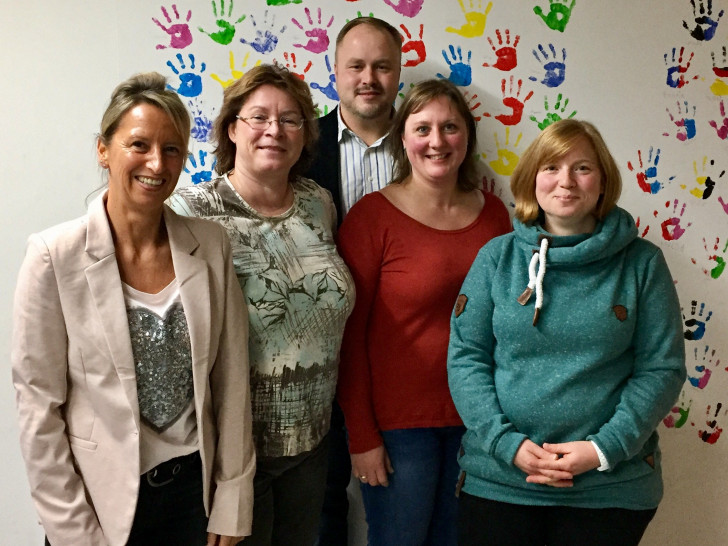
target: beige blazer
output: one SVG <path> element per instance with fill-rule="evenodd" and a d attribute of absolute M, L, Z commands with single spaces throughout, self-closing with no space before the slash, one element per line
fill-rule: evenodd
<path fill-rule="evenodd" d="M 51 545 L 124 546 L 132 525 L 140 479 L 140 421 L 134 365 L 124 298 L 110 229 L 102 196 L 93 201 L 86 216 L 31 236 L 15 294 L 11 360 L 21 434 L 21 447 L 36 508 Z M 180 217 L 165 206 L 164 214 L 174 266 L 190 334 L 196 419 L 204 477 L 204 504 L 210 518 L 208 530 L 221 535 L 244 536 L 251 533 L 255 463 L 249 390 L 247 309 L 232 265 L 229 241 L 222 227 L 208 220 Z"/>

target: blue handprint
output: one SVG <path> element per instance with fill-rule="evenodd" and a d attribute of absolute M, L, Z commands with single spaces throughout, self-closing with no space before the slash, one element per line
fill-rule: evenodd
<path fill-rule="evenodd" d="M 448 58 L 447 50 L 442 50 L 442 54 L 451 71 L 450 75 L 446 79 L 458 86 L 467 86 L 471 84 L 472 80 L 472 69 L 470 65 L 472 52 L 470 51 L 467 52 L 467 61 L 463 62 L 463 54 L 460 45 L 456 50 L 453 45 L 449 45 L 450 56 Z M 439 73 L 436 75 L 441 78 L 446 77 Z"/>
<path fill-rule="evenodd" d="M 264 54 L 272 52 L 276 47 L 280 38 L 273 34 L 272 30 L 275 24 L 275 16 L 271 15 L 270 22 L 268 19 L 268 10 L 266 10 L 264 14 L 264 24 L 269 28 L 265 30 L 256 29 L 256 38 L 251 42 L 249 42 L 244 39 L 240 39 L 241 43 L 250 45 L 256 52 Z M 254 28 L 258 26 L 253 15 L 251 15 L 250 17 Z M 281 34 L 286 30 L 286 26 L 284 25 L 279 32 Z"/>
<path fill-rule="evenodd" d="M 180 72 L 175 65 L 171 59 L 166 63 L 179 78 L 180 82 L 179 88 L 176 89 L 167 83 L 167 88 L 176 92 L 180 95 L 186 97 L 195 97 L 201 94 L 202 90 L 202 79 L 200 75 L 191 71 Z M 176 56 L 180 69 L 185 70 L 187 69 L 183 56 L 179 52 Z M 195 70 L 195 58 L 193 54 L 189 54 L 190 66 L 190 70 Z M 205 72 L 206 64 L 202 62 L 199 68 L 199 73 Z"/>
<path fill-rule="evenodd" d="M 332 73 L 329 59 L 328 55 L 325 55 L 325 61 L 327 70 L 329 73 L 329 81 L 328 85 L 324 86 L 315 82 L 311 82 L 309 86 L 313 89 L 316 89 L 323 93 L 326 97 L 332 100 L 337 101 L 339 100 L 339 97 L 335 87 L 335 75 L 336 74 Z"/>
<path fill-rule="evenodd" d="M 696 300 L 691 300 L 691 318 L 685 319 L 685 315 L 683 315 L 685 328 L 684 334 L 685 340 L 700 340 L 704 337 L 706 329 L 706 322 L 709 321 L 712 315 L 712 311 L 707 312 L 709 313 L 704 317 L 705 303 L 701 303 L 698 308 Z M 696 316 L 696 309 L 698 313 Z"/>
<path fill-rule="evenodd" d="M 214 169 L 216 165 L 216 159 L 214 159 L 209 169 L 206 168 L 206 158 L 208 154 L 205 150 L 200 150 L 198 153 L 199 161 L 199 165 L 192 153 L 188 153 L 188 162 L 191 166 L 191 169 L 185 166 L 184 171 L 191 175 L 191 179 L 194 184 L 197 184 L 211 180 Z"/>
<path fill-rule="evenodd" d="M 193 125 L 191 129 L 191 135 L 197 142 L 208 142 L 213 126 L 213 121 L 208 117 L 204 113 L 197 102 L 189 101 L 188 104 L 192 113 Z"/>
<path fill-rule="evenodd" d="M 553 44 L 549 44 L 548 47 L 551 53 L 550 54 L 542 44 L 538 44 L 538 50 L 532 50 L 533 55 L 539 63 L 541 63 L 546 72 L 541 83 L 548 87 L 557 87 L 563 83 L 565 79 L 565 70 L 566 50 L 562 47 L 562 56 L 561 61 L 557 60 L 557 55 L 556 50 Z M 538 81 L 537 77 L 532 76 L 528 78 L 533 81 Z"/>

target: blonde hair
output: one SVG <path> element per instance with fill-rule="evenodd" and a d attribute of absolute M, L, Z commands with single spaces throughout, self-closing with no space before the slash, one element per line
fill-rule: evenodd
<path fill-rule="evenodd" d="M 592 123 L 574 119 L 564 119 L 547 126 L 524 152 L 511 177 L 510 186 L 516 203 L 515 218 L 524 223 L 532 222 L 538 218 L 541 211 L 537 201 L 535 189 L 537 172 L 542 165 L 558 159 L 566 155 L 579 139 L 585 139 L 591 144 L 597 156 L 601 177 L 601 193 L 594 214 L 597 220 L 601 220 L 614 208 L 621 194 L 622 184 L 620 172 L 600 133 Z"/>
<path fill-rule="evenodd" d="M 109 145 L 124 115 L 127 111 L 141 103 L 151 104 L 163 110 L 169 117 L 177 131 L 183 143 L 183 156 L 186 156 L 191 127 L 191 119 L 188 111 L 177 94 L 167 87 L 165 77 L 156 72 L 148 72 L 136 74 L 119 84 L 112 93 L 110 101 L 102 117 L 98 139 L 105 145 Z"/>

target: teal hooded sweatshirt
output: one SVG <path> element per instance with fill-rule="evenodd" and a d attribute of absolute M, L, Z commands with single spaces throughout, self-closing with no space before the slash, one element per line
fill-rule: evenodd
<path fill-rule="evenodd" d="M 662 252 L 653 244 L 639 237 L 632 216 L 616 206 L 592 233 L 572 236 L 553 236 L 536 224 L 527 225 L 515 220 L 513 232 L 494 239 L 481 249 L 465 280 L 452 317 L 448 361 L 448 377 L 452 397 L 466 427 L 459 462 L 464 474 L 464 492 L 496 501 L 525 505 L 559 505 L 590 508 L 652 509 L 657 506 L 663 494 L 657 426 L 675 403 L 686 377 L 684 345 L 680 307 L 674 285 Z M 595 442 L 607 459 L 609 471 L 591 470 L 575 477 L 572 488 L 558 488 L 526 482 L 526 475 L 513 464 L 515 454 L 526 437 L 537 444 L 589 440 Z M 548 239 L 541 293 L 542 305 L 534 326 L 534 311 L 538 288 L 523 306 L 517 301 L 529 282 L 529 264 L 543 237 Z"/>

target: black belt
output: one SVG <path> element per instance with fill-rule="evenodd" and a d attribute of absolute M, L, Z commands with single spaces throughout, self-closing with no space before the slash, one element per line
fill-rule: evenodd
<path fill-rule="evenodd" d="M 170 483 L 190 469 L 199 469 L 201 461 L 199 451 L 196 451 L 190 454 L 174 458 L 159 464 L 155 467 L 144 474 L 147 482 L 151 487 L 161 487 Z"/>

